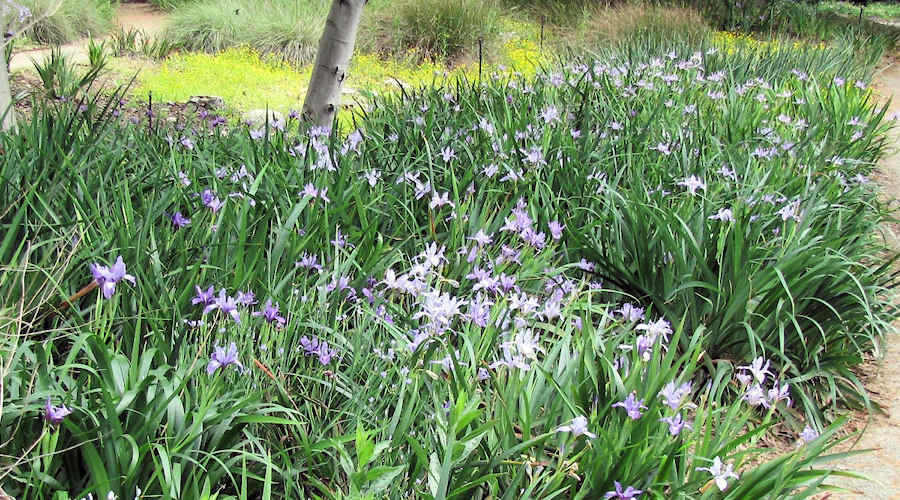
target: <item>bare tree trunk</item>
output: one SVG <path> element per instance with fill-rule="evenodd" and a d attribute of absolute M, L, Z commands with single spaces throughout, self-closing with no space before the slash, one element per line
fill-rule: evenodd
<path fill-rule="evenodd" d="M 0 116 L 2 116 L 2 131 L 7 132 L 16 130 L 15 110 L 13 106 L 7 65 L 2 56 L 2 46 L 0 46 Z"/>
<path fill-rule="evenodd" d="M 336 113 L 340 105 L 341 89 L 353 52 L 361 16 L 366 0 L 333 0 L 332 4 L 319 45 L 314 68 L 303 107 L 303 115 L 305 119 L 320 126 L 331 127 Z"/>

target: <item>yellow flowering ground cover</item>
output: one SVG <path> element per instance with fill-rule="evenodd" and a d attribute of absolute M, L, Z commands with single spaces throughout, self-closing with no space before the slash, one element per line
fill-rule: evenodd
<path fill-rule="evenodd" d="M 213 55 L 204 53 L 182 53 L 171 56 L 162 65 L 142 73 L 136 95 L 146 100 L 152 91 L 154 100 L 184 102 L 194 95 L 216 95 L 222 97 L 229 106 L 238 109 L 268 108 L 283 112 L 300 107 L 312 72 L 312 65 L 296 68 L 272 58 L 263 56 L 248 48 L 234 48 Z M 355 94 L 359 93 L 397 91 L 397 81 L 406 86 L 418 87 L 445 79 L 455 80 L 458 76 L 473 80 L 478 78 L 478 60 L 470 61 L 450 67 L 440 63 L 422 60 L 414 53 L 403 59 L 390 59 L 367 53 L 360 53 L 354 57 L 345 87 L 348 93 Z M 548 63 L 551 57 L 548 51 L 542 51 L 535 40 L 512 38 L 501 45 L 499 53 L 492 58 L 494 62 L 483 66 L 482 73 L 485 78 L 493 72 L 518 73 L 534 75 L 542 64 Z"/>
<path fill-rule="evenodd" d="M 824 50 L 827 45 L 823 42 L 814 43 L 802 40 L 762 40 L 745 33 L 738 33 L 722 31 L 716 31 L 711 34 L 710 41 L 713 45 L 729 54 L 732 54 L 738 51 L 751 52 L 761 55 L 776 53 L 781 50 L 790 48 L 795 49 L 812 49 Z"/>

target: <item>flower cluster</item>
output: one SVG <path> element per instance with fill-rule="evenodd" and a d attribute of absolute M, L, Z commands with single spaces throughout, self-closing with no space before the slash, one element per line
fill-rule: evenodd
<path fill-rule="evenodd" d="M 329 346 L 328 343 L 314 336 L 310 337 L 304 335 L 300 339 L 300 347 L 306 355 L 316 357 L 323 366 L 328 366 L 333 358 L 337 356 L 337 351 Z"/>
<path fill-rule="evenodd" d="M 789 384 L 773 380 L 771 387 L 767 390 L 765 386 L 768 376 L 774 375 L 769 370 L 770 362 L 761 356 L 754 359 L 750 365 L 739 366 L 740 372 L 736 376 L 741 383 L 747 388 L 742 398 L 753 406 L 761 406 L 768 409 L 783 400 L 787 406 L 791 405 L 790 391 Z"/>

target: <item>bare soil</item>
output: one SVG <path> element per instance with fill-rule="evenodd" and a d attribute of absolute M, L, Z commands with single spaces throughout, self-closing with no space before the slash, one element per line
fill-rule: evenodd
<path fill-rule="evenodd" d="M 872 372 L 866 383 L 873 401 L 882 407 L 885 413 L 860 414 L 854 425 L 865 426 L 861 438 L 853 445 L 855 450 L 872 450 L 869 452 L 849 457 L 836 464 L 836 468 L 856 473 L 868 477 L 869 481 L 834 477 L 830 482 L 849 489 L 849 493 L 834 493 L 828 498 L 837 499 L 847 499 L 900 500 L 900 345 L 897 338 L 898 321 L 895 325 L 895 331 L 889 333 L 882 358 L 864 367 Z M 881 185 L 886 200 L 900 200 L 900 128 L 894 127 L 889 133 L 888 151 L 881 162 L 876 180 Z M 884 100 L 891 100 L 889 114 L 900 113 L 900 60 L 889 60 L 876 76 L 876 88 Z M 896 225 L 887 225 L 884 229 L 885 237 L 894 249 L 900 251 L 900 232 Z"/>
<path fill-rule="evenodd" d="M 126 31 L 133 29 L 142 31 L 149 36 L 158 34 L 165 29 L 168 18 L 167 14 L 154 8 L 150 3 L 121 3 L 117 10 L 115 21 L 117 25 Z M 51 48 L 39 48 L 15 52 L 12 56 L 10 62 L 10 73 L 33 68 L 33 61 L 39 61 L 45 59 L 51 53 Z M 87 45 L 88 39 L 81 39 L 61 46 L 60 50 L 68 59 L 76 64 L 88 64 Z"/>
<path fill-rule="evenodd" d="M 155 35 L 163 31 L 166 27 L 168 18 L 166 13 L 154 8 L 150 3 L 121 3 L 117 10 L 116 17 L 116 23 L 125 30 L 134 29 L 140 30 L 149 35 Z"/>

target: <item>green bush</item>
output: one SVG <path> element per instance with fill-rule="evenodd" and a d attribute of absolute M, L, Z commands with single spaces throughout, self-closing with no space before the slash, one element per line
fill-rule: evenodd
<path fill-rule="evenodd" d="M 501 11 L 495 0 L 400 0 L 373 6 L 378 16 L 374 21 L 375 43 L 379 51 L 395 54 L 403 54 L 410 50 L 421 56 L 437 60 L 452 60 L 466 53 L 476 54 L 479 38 L 489 47 L 497 40 L 500 34 L 500 19 Z"/>
<path fill-rule="evenodd" d="M 89 36 L 98 37 L 106 33 L 112 27 L 113 3 L 109 0 L 42 0 L 23 0 L 19 2 L 30 9 L 34 18 L 38 20 L 26 33 L 27 37 L 38 43 L 45 44 L 64 44 L 80 38 Z M 53 9 L 59 4 L 59 9 Z M 48 12 L 53 13 L 47 17 Z"/>
<path fill-rule="evenodd" d="M 578 24 L 588 16 L 590 11 L 602 8 L 612 7 L 616 3 L 626 3 L 624 2 L 604 2 L 601 7 L 595 0 L 500 0 L 505 7 L 515 11 L 521 11 L 534 20 L 553 25 L 558 25 L 568 27 Z M 647 7 L 645 4 L 639 7 Z"/>
<path fill-rule="evenodd" d="M 733 1 L 702 1 L 694 0 L 693 3 L 697 10 L 703 13 L 712 25 L 720 29 L 735 31 L 763 33 L 769 35 L 785 35 L 829 41 L 835 38 L 858 36 L 865 40 L 885 46 L 889 49 L 893 48 L 900 37 L 900 28 L 866 19 L 857 20 L 835 12 L 831 9 L 820 7 L 814 2 L 806 2 L 786 0 L 749 0 L 739 9 Z"/>
<path fill-rule="evenodd" d="M 89 68 L 83 72 L 79 71 L 76 65 L 70 61 L 58 47 L 53 48 L 50 55 L 43 60 L 34 62 L 34 67 L 42 83 L 46 96 L 51 99 L 68 98 L 73 98 L 80 92 L 89 88 L 105 69 L 107 63 L 102 48 L 94 45 L 91 49 Z"/>
<path fill-rule="evenodd" d="M 175 46 L 181 49 L 214 53 L 230 47 L 248 46 L 263 54 L 271 54 L 280 59 L 296 65 L 304 64 L 313 61 L 328 9 L 328 2 L 321 0 L 302 0 L 298 1 L 282 0 L 209 0 L 180 6 L 172 12 L 172 19 L 164 36 Z"/>
<path fill-rule="evenodd" d="M 170 11 L 175 9 L 189 4 L 195 3 L 199 0 L 150 0 L 150 3 L 157 7 L 161 9 Z"/>

